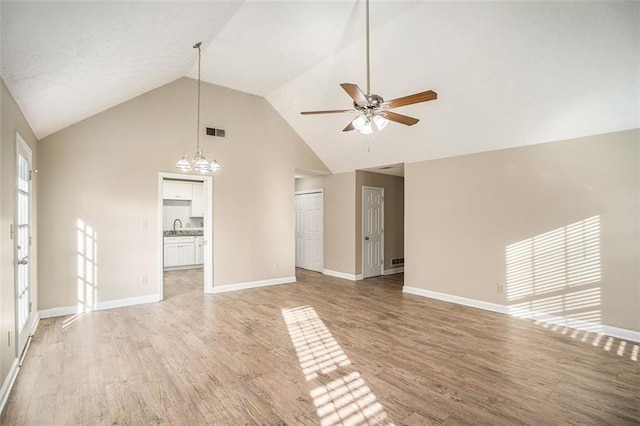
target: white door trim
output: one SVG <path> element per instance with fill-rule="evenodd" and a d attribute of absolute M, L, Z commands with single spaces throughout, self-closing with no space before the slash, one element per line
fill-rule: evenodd
<path fill-rule="evenodd" d="M 384 187 L 363 186 L 361 188 L 361 201 L 362 205 L 361 210 L 361 222 L 362 227 L 361 232 L 361 242 L 360 240 L 361 247 L 362 273 L 363 279 L 374 276 L 380 276 L 384 274 Z M 381 227 L 382 231 L 381 236 L 381 253 L 383 257 L 380 268 L 380 273 L 377 275 L 373 275 L 367 276 L 365 273 L 365 246 L 364 242 L 365 226 L 365 189 L 372 190 L 380 190 L 382 195 L 381 212 Z"/>
<path fill-rule="evenodd" d="M 316 271 L 321 273 L 324 269 L 324 191 L 323 187 L 318 189 L 313 189 L 309 190 L 297 191 L 294 193 L 294 197 L 300 195 L 317 194 L 321 194 L 321 207 L 322 211 L 321 220 L 321 238 L 320 245 L 321 243 L 320 258 L 320 268 Z M 295 259 L 294 262 L 295 265 Z"/>
<path fill-rule="evenodd" d="M 18 298 L 19 296 L 19 286 L 18 282 L 19 278 L 18 269 L 19 253 L 17 248 L 19 207 L 18 192 L 19 188 L 18 183 L 18 164 L 21 149 L 27 154 L 30 171 L 29 174 L 33 169 L 33 157 L 32 150 L 20 135 L 16 132 L 16 142 L 14 180 L 14 203 L 13 234 L 14 268 L 14 313 L 15 319 L 14 345 L 16 352 L 16 357 L 20 357 L 24 349 L 27 347 L 29 338 L 32 334 L 33 314 L 33 310 L 29 309 L 24 327 L 20 329 Z M 33 187 L 32 180 L 29 178 L 28 199 L 28 238 L 31 238 L 33 226 Z M 28 253 L 28 281 L 29 279 L 28 302 L 31 306 L 33 289 L 33 252 L 29 243 Z M 29 334 L 24 338 L 24 343 L 20 341 L 21 331 Z"/>
<path fill-rule="evenodd" d="M 163 183 L 164 179 L 175 179 L 204 182 L 204 189 L 205 207 L 203 224 L 204 230 L 203 235 L 206 242 L 204 246 L 204 293 L 213 293 L 213 212 L 212 208 L 213 204 L 213 177 L 205 175 L 190 175 L 179 173 L 175 173 L 159 172 L 158 177 L 158 238 L 157 261 L 158 287 L 158 301 L 163 300 L 163 248 L 164 244 L 163 233 Z"/>

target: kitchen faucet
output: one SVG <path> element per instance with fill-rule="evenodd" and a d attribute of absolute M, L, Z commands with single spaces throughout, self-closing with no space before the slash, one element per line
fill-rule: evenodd
<path fill-rule="evenodd" d="M 182 223 L 180 219 L 175 219 L 173 223 L 173 230 L 175 233 L 176 229 L 176 222 L 179 222 L 180 224 L 180 228 L 182 228 Z"/>

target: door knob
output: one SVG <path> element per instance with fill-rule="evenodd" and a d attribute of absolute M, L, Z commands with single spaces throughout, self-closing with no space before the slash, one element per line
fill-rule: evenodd
<path fill-rule="evenodd" d="M 367 235 L 367 237 L 365 237 L 365 240 L 369 240 L 370 239 Z"/>
<path fill-rule="evenodd" d="M 19 265 L 24 265 L 28 264 L 28 260 L 26 259 L 27 258 L 23 259 L 19 261 L 18 262 Z"/>

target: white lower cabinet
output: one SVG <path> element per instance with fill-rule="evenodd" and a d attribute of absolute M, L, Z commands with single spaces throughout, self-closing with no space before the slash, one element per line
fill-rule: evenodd
<path fill-rule="evenodd" d="M 164 237 L 164 267 L 170 267 L 190 265 L 196 264 L 196 250 L 195 239 L 196 237 L 191 236 L 189 237 Z"/>

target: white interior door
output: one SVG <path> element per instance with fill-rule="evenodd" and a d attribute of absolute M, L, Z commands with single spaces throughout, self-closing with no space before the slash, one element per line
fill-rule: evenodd
<path fill-rule="evenodd" d="M 295 196 L 296 214 L 296 266 L 315 271 L 321 272 L 323 268 L 323 192 L 313 192 L 315 193 L 298 194 Z"/>
<path fill-rule="evenodd" d="M 363 278 L 383 275 L 384 257 L 383 218 L 384 217 L 383 196 L 383 188 L 367 187 L 363 187 L 363 243 L 362 247 L 363 259 Z"/>
<path fill-rule="evenodd" d="M 17 350 L 20 355 L 25 348 L 30 332 L 31 292 L 31 203 L 32 192 L 31 187 L 31 168 L 32 154 L 28 146 L 18 136 L 17 140 L 16 191 L 16 207 L 15 234 L 14 238 L 15 246 L 16 327 Z"/>

